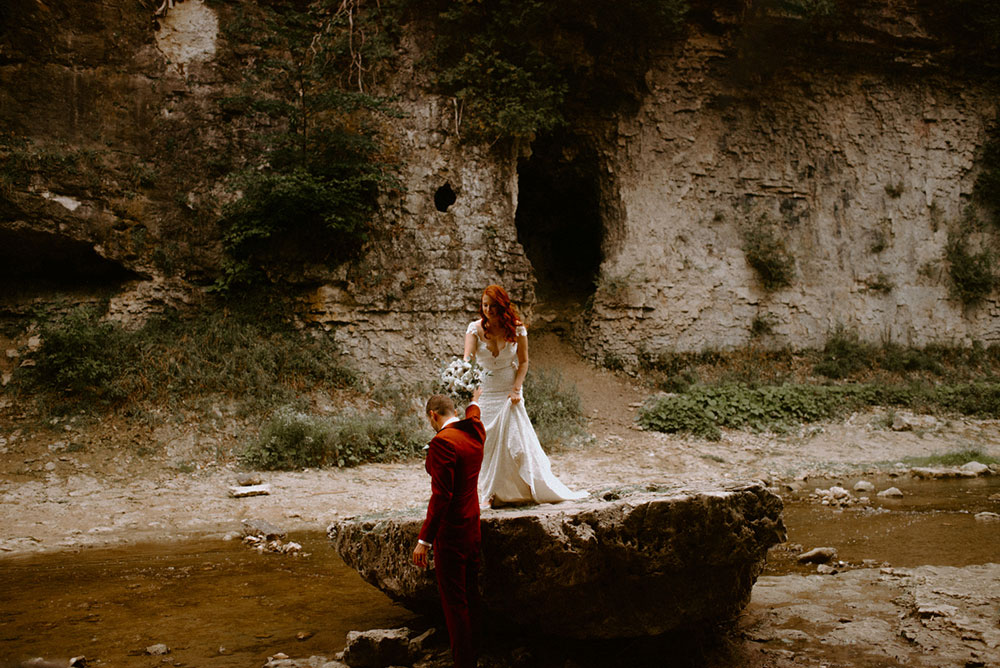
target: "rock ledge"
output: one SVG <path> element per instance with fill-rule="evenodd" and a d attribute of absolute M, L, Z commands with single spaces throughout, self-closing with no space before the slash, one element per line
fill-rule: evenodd
<path fill-rule="evenodd" d="M 735 617 L 749 601 L 751 590 L 761 570 L 769 547 L 785 539 L 781 500 L 758 482 L 728 484 L 714 489 L 657 489 L 652 491 L 606 492 L 601 497 L 578 502 L 485 511 L 482 518 L 483 557 L 480 581 L 486 610 L 484 624 L 513 624 L 548 633 L 574 637 L 607 638 L 654 635 L 702 623 Z M 391 517 L 347 518 L 329 526 L 328 535 L 345 562 L 393 599 L 414 610 L 436 612 L 440 608 L 433 574 L 411 567 L 409 560 L 423 518 L 418 512 Z"/>

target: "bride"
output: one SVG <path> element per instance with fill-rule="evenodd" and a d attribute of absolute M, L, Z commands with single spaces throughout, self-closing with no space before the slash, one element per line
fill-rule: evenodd
<path fill-rule="evenodd" d="M 588 493 L 571 491 L 552 474 L 549 460 L 541 447 L 522 400 L 522 387 L 528 368 L 527 332 L 505 290 L 497 285 L 490 285 L 484 290 L 480 305 L 481 318 L 469 324 L 465 336 L 464 359 L 475 359 L 488 373 L 483 382 L 479 403 L 486 432 L 483 461 L 479 479 L 479 495 L 481 504 L 530 502 L 549 503 L 585 498 Z"/>

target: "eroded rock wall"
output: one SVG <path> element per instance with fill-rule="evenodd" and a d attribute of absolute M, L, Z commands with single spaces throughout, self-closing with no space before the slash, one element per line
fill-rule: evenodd
<path fill-rule="evenodd" d="M 686 41 L 660 56 L 647 76 L 649 92 L 637 114 L 618 120 L 615 144 L 606 147 L 606 157 L 618 183 L 626 233 L 615 254 L 606 257 L 583 345 L 595 358 L 610 352 L 632 361 L 640 349 L 690 351 L 741 346 L 750 341 L 752 320 L 762 318 L 773 327 L 764 343 L 797 348 L 819 346 L 840 325 L 873 342 L 888 339 L 906 344 L 1000 342 L 1000 307 L 995 295 L 976 308 L 966 308 L 950 296 L 944 253 L 949 227 L 962 216 L 975 180 L 977 150 L 997 112 L 997 86 L 983 80 L 909 66 L 830 68 L 821 59 L 807 67 L 788 69 L 757 83 L 735 82 L 732 73 L 733 46 L 726 36 L 694 31 Z M 769 293 L 742 252 L 744 229 L 764 217 L 771 221 L 796 261 L 792 285 Z"/>
<path fill-rule="evenodd" d="M 623 104 L 618 114 L 576 119 L 570 132 L 588 136 L 600 164 L 600 216 L 604 221 L 602 277 L 576 331 L 580 347 L 597 359 L 608 354 L 633 362 L 642 350 L 726 348 L 749 342 L 753 320 L 771 323 L 767 346 L 817 347 L 840 324 L 868 339 L 907 343 L 1000 341 L 1000 309 L 995 296 L 970 309 L 950 297 L 943 252 L 950 224 L 959 218 L 975 182 L 977 152 L 998 109 L 996 80 L 911 61 L 896 65 L 897 52 L 872 45 L 869 56 L 842 66 L 828 60 L 799 58 L 765 77 L 734 78 L 738 25 L 711 30 L 693 23 L 684 38 L 654 56 L 639 105 Z M 4 290 L 2 310 L 28 312 L 18 295 L 37 305 L 94 277 L 113 292 L 108 315 L 135 322 L 157 309 L 196 302 L 219 273 L 221 255 L 220 207 L 233 196 L 224 178 L 248 160 L 238 152 L 242 128 L 219 105 L 241 85 L 240 44 L 230 43 L 226 27 L 240 4 L 188 0 L 175 6 L 154 30 L 155 3 L 118 0 L 94 4 L 14 0 L 0 44 L 0 121 L 13 137 L 30 140 L 0 188 L 0 256 L 6 286 L 18 279 L 41 284 L 49 265 L 67 270 L 55 293 Z M 517 237 L 519 149 L 463 143 L 454 101 L 432 94 L 431 74 L 421 64 L 426 30 L 405 27 L 394 74 L 383 92 L 397 96 L 401 117 L 387 120 L 383 137 L 400 166 L 401 192 L 384 196 L 374 238 L 359 260 L 334 270 L 303 269 L 298 281 L 299 320 L 331 330 L 357 365 L 373 374 L 432 373 L 440 360 L 461 352 L 462 334 L 484 286 L 499 281 L 530 311 L 536 275 Z M 765 215 L 776 226 L 795 258 L 795 278 L 787 288 L 768 293 L 745 259 L 742 232 Z M 873 2 L 884 10 L 872 29 L 895 31 L 906 44 L 928 42 L 907 11 Z M 440 189 L 454 193 L 453 204 L 434 200 Z"/>

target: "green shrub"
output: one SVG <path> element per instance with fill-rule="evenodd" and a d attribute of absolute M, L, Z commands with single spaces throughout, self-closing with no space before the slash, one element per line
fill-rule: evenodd
<path fill-rule="evenodd" d="M 523 386 L 525 406 L 541 443 L 548 449 L 567 442 L 583 433 L 583 411 L 580 397 L 574 385 L 564 380 L 560 372 L 556 370 L 542 370 L 528 375 Z"/>
<path fill-rule="evenodd" d="M 637 89 L 652 45 L 678 33 L 688 9 L 686 0 L 621 0 L 617 2 L 579 2 L 572 0 L 498 0 L 491 2 L 451 2 L 447 0 L 412 0 L 412 4 L 420 15 L 435 14 L 433 60 L 440 91 L 456 99 L 456 122 L 462 137 L 489 144 L 501 139 L 528 138 L 566 123 L 566 99 L 583 98 L 589 105 L 613 102 L 629 91 Z M 581 48 L 589 57 L 581 56 Z"/>
<path fill-rule="evenodd" d="M 887 343 L 875 357 L 880 367 L 888 371 L 897 372 L 917 372 L 924 371 L 939 375 L 944 373 L 942 357 L 942 349 L 932 346 L 921 348 L 907 348 L 897 344 Z"/>
<path fill-rule="evenodd" d="M 226 229 L 223 242 L 228 257 L 216 288 L 224 292 L 248 288 L 266 281 L 268 273 L 309 262 L 337 265 L 354 256 L 368 237 L 370 218 L 374 208 L 379 179 L 376 173 L 366 174 L 359 166 L 358 173 L 341 178 L 325 177 L 302 168 L 294 168 L 288 173 L 248 171 L 235 181 L 243 195 L 226 208 L 223 221 Z"/>
<path fill-rule="evenodd" d="M 242 457 L 243 462 L 250 467 L 268 470 L 288 470 L 309 467 L 317 467 L 325 464 L 329 455 L 333 431 L 332 426 L 323 419 L 287 408 L 283 408 L 278 410 L 261 431 L 259 438 L 248 446 Z"/>
<path fill-rule="evenodd" d="M 966 305 L 973 305 L 985 299 L 996 287 L 997 279 L 993 254 L 986 248 L 977 253 L 970 250 L 966 237 L 968 229 L 964 228 L 950 232 L 945 253 L 952 285 L 952 296 Z"/>
<path fill-rule="evenodd" d="M 370 462 L 383 462 L 404 459 L 419 455 L 431 435 L 416 416 L 347 413 L 338 417 L 334 423 L 333 449 L 329 461 L 336 466 L 347 467 Z"/>
<path fill-rule="evenodd" d="M 705 438 L 718 439 L 720 427 L 764 429 L 833 418 L 866 406 L 895 406 L 924 411 L 945 411 L 985 418 L 1000 418 L 1000 382 L 981 382 L 968 384 L 935 386 L 918 384 L 902 385 L 862 384 L 856 385 L 809 385 L 793 384 L 752 388 L 745 385 L 703 386 L 696 387 L 681 395 L 653 397 L 640 411 L 638 421 L 644 428 L 666 432 L 688 432 Z"/>
<path fill-rule="evenodd" d="M 692 368 L 693 362 L 689 354 L 679 353 L 666 349 L 662 349 L 657 351 L 643 350 L 639 352 L 639 367 L 641 372 L 652 379 L 657 388 L 666 392 L 682 392 L 699 380 Z"/>
<path fill-rule="evenodd" d="M 79 308 L 62 317 L 57 318 L 43 325 L 41 329 L 42 346 L 33 358 L 34 366 L 26 368 L 29 380 L 35 387 L 46 387 L 62 393 L 86 399 L 94 398 L 114 402 L 125 400 L 130 394 L 129 374 L 137 364 L 139 355 L 132 336 L 116 323 L 101 322 L 96 311 L 85 308 Z"/>
<path fill-rule="evenodd" d="M 758 338 L 772 334 L 774 329 L 775 319 L 772 315 L 767 313 L 763 314 L 757 313 L 751 321 L 750 332 L 751 337 Z"/>
<path fill-rule="evenodd" d="M 867 289 L 871 291 L 883 294 L 888 294 L 895 288 L 895 284 L 891 280 L 885 273 L 879 272 L 878 274 L 870 278 L 866 284 Z"/>
<path fill-rule="evenodd" d="M 326 466 L 351 467 L 366 463 L 391 461 L 419 455 L 426 439 L 415 416 L 385 416 L 380 414 L 347 412 L 333 418 L 324 418 L 297 411 L 287 407 L 278 410 L 261 431 L 259 438 L 248 445 L 240 458 L 249 467 L 270 470 L 292 470 L 301 468 Z"/>
<path fill-rule="evenodd" d="M 898 199 L 903 194 L 904 190 L 904 186 L 902 182 L 898 182 L 894 183 L 891 183 L 884 186 L 885 193 L 892 199 Z"/>
<path fill-rule="evenodd" d="M 718 439 L 720 426 L 732 428 L 750 427 L 756 429 L 775 428 L 798 422 L 808 422 L 831 417 L 843 410 L 845 395 L 850 391 L 839 388 L 823 386 L 795 385 L 769 386 L 754 388 L 738 384 L 712 387 L 696 387 L 681 395 L 656 398 L 640 410 L 639 423 L 646 428 L 668 432 L 687 431 L 706 438 Z"/>
<path fill-rule="evenodd" d="M 763 218 L 745 231 L 743 237 L 743 249 L 748 263 L 757 273 L 767 291 L 773 291 L 790 285 L 795 275 L 795 264 L 794 259 L 770 222 Z"/>
<path fill-rule="evenodd" d="M 242 3 L 224 29 L 233 41 L 245 43 L 242 94 L 220 100 L 221 109 L 234 125 L 253 128 L 252 132 L 239 133 L 241 154 L 258 156 L 245 169 L 229 178 L 229 186 L 239 196 L 222 211 L 223 248 L 227 256 L 214 289 L 227 295 L 263 283 L 280 281 L 286 272 L 299 270 L 303 264 L 337 265 L 351 258 L 366 241 L 380 193 L 399 187 L 376 131 L 382 116 L 395 113 L 388 101 L 366 93 L 376 83 L 372 78 L 388 67 L 395 38 L 393 18 L 376 2 L 357 1 L 348 7 L 339 3 Z"/>
<path fill-rule="evenodd" d="M 821 360 L 813 366 L 815 372 L 828 378 L 835 379 L 844 379 L 858 372 L 872 368 L 874 363 L 875 353 L 872 346 L 861 342 L 855 333 L 850 332 L 839 326 L 827 340 L 821 353 Z"/>
<path fill-rule="evenodd" d="M 229 309 L 199 313 L 186 319 L 170 314 L 151 319 L 143 328 L 130 333 L 114 323 L 101 323 L 92 311 L 77 311 L 42 326 L 43 346 L 32 358 L 36 365 L 20 370 L 16 380 L 37 397 L 54 399 L 54 409 L 68 393 L 76 403 L 94 400 L 123 406 L 149 400 L 164 403 L 184 402 L 207 395 L 226 395 L 238 401 L 247 412 L 260 413 L 316 387 L 339 388 L 357 385 L 357 374 L 343 362 L 338 346 L 327 333 L 315 335 L 297 331 L 277 318 L 267 315 L 268 305 L 255 301 L 233 303 Z"/>
<path fill-rule="evenodd" d="M 1000 459 L 976 449 L 965 449 L 952 452 L 923 456 L 904 457 L 901 461 L 912 467 L 958 467 L 973 461 L 988 465 L 1000 464 Z"/>

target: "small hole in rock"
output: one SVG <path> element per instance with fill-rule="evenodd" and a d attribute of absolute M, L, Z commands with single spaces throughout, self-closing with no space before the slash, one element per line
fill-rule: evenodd
<path fill-rule="evenodd" d="M 451 205 L 455 203 L 456 199 L 456 195 L 448 182 L 446 184 L 437 189 L 434 197 L 435 205 L 438 211 L 446 212 Z"/>

